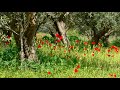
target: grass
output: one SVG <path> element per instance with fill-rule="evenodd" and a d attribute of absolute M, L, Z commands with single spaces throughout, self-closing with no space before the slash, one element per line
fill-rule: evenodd
<path fill-rule="evenodd" d="M 49 46 L 49 44 L 45 44 L 45 40 L 43 40 L 44 44 L 42 45 L 39 43 L 41 46 L 41 48 L 37 48 L 37 52 L 39 60 L 40 61 L 36 63 L 34 62 L 23 62 L 23 64 L 21 65 L 18 59 L 17 54 L 18 56 L 17 50 L 15 47 L 15 45 L 8 46 L 5 48 L 0 48 L 0 77 L 3 78 L 119 78 L 120 76 L 120 59 L 119 61 L 120 56 L 120 52 L 115 52 L 114 49 L 109 52 L 109 54 L 107 50 L 111 47 L 107 47 L 107 48 L 97 46 L 99 49 L 100 47 L 100 52 L 97 51 L 93 49 L 91 50 L 89 45 L 85 46 L 85 45 L 81 43 L 84 42 L 84 38 L 82 38 L 78 45 L 76 43 L 75 45 L 75 40 L 70 41 L 73 43 L 74 47 L 73 49 L 70 49 L 70 53 L 65 47 L 62 47 L 62 44 L 56 46 L 56 48 L 54 51 L 54 44 L 51 45 L 53 46 Z M 45 34 L 42 33 L 38 34 L 38 39 L 41 39 L 44 35 Z M 76 69 L 79 70 L 75 72 L 75 70 L 78 65 L 80 65 L 80 68 Z M 69 32 L 68 34 L 73 36 L 75 35 L 69 34 L 73 32 Z M 87 50 L 83 51 L 85 50 L 82 48 L 87 48 Z M 92 54 L 94 51 L 94 56 L 92 56 Z M 50 74 L 47 73 L 50 72 Z M 36 46 L 37 47 L 38 43 Z"/>

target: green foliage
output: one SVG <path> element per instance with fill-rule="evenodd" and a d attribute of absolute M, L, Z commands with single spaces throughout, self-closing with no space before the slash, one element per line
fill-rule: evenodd
<path fill-rule="evenodd" d="M 117 38 L 117 39 L 111 42 L 111 44 L 116 46 L 120 47 L 120 38 Z"/>

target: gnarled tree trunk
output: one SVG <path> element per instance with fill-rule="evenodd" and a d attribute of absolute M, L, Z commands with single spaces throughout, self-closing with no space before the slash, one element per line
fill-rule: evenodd
<path fill-rule="evenodd" d="M 14 36 L 16 43 L 16 44 L 18 47 L 20 51 L 19 54 L 20 52 L 20 56 L 21 60 L 26 60 L 26 59 L 31 61 L 32 60 L 37 60 L 36 49 L 35 51 L 34 42 L 34 37 L 36 32 L 36 28 L 35 15 L 37 13 L 33 12 L 27 12 L 26 14 L 27 18 L 28 26 L 25 28 L 23 24 L 21 23 L 18 24 L 17 27 L 14 26 L 16 23 L 14 19 L 13 22 L 11 24 L 11 28 L 17 32 L 15 33 L 19 33 L 19 35 L 16 35 L 14 32 Z"/>

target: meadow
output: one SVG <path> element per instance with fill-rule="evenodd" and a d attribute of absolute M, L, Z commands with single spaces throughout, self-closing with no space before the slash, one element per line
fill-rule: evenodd
<path fill-rule="evenodd" d="M 83 37 L 83 36 L 79 34 L 75 31 L 69 32 L 69 30 L 67 34 L 72 46 L 68 47 L 70 48 L 65 48 L 62 43 L 62 42 L 57 43 L 57 45 L 53 43 L 54 41 L 50 35 L 45 33 L 38 33 L 37 36 L 37 40 L 35 41 L 36 49 L 38 57 L 38 62 L 27 62 L 25 61 L 21 63 L 20 62 L 19 58 L 18 60 L 18 54 L 19 56 L 15 43 L 14 38 L 10 44 L 6 45 L 0 47 L 0 78 L 119 78 L 120 76 L 120 54 L 119 47 L 116 46 L 112 44 L 111 43 L 109 47 L 103 47 L 102 41 L 96 46 L 87 39 L 87 37 Z M 91 50 L 91 44 L 93 44 L 93 48 Z"/>

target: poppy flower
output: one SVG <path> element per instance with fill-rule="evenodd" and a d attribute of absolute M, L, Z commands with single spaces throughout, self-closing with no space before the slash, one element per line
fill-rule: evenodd
<path fill-rule="evenodd" d="M 47 45 L 49 42 L 48 40 L 45 41 Z"/>
<path fill-rule="evenodd" d="M 44 43 L 42 40 L 41 44 L 43 45 Z"/>
<path fill-rule="evenodd" d="M 75 47 L 73 46 L 69 46 L 69 49 L 73 49 Z"/>
<path fill-rule="evenodd" d="M 84 45 L 88 45 L 88 42 L 84 42 Z"/>
<path fill-rule="evenodd" d="M 93 42 L 91 43 L 94 45 L 97 43 Z"/>
<path fill-rule="evenodd" d="M 93 51 L 92 56 L 94 56 L 94 52 Z"/>
<path fill-rule="evenodd" d="M 61 36 L 59 36 L 59 39 L 62 40 L 64 38 Z"/>
<path fill-rule="evenodd" d="M 48 74 L 49 75 L 52 73 L 49 71 Z"/>
<path fill-rule="evenodd" d="M 116 78 L 116 74 L 113 74 L 113 77 Z"/>
<path fill-rule="evenodd" d="M 108 53 L 112 50 L 108 49 Z"/>
<path fill-rule="evenodd" d="M 51 42 L 49 45 L 50 46 L 52 46 Z"/>
<path fill-rule="evenodd" d="M 84 48 L 84 51 L 88 49 L 86 48 Z"/>
<path fill-rule="evenodd" d="M 59 38 L 61 36 L 57 33 L 54 35 Z"/>
<path fill-rule="evenodd" d="M 80 64 L 79 66 L 78 64 L 76 68 L 79 69 L 80 68 Z"/>
<path fill-rule="evenodd" d="M 10 39 L 10 36 L 7 36 L 8 39 Z"/>
<path fill-rule="evenodd" d="M 78 69 L 74 69 L 74 72 L 77 73 L 78 71 Z"/>
<path fill-rule="evenodd" d="M 108 54 L 106 55 L 109 57 L 112 55 Z"/>
<path fill-rule="evenodd" d="M 41 48 L 41 45 L 38 45 L 38 48 Z"/>
<path fill-rule="evenodd" d="M 62 40 L 57 39 L 56 42 L 57 43 L 58 43 Z"/>
<path fill-rule="evenodd" d="M 93 49 L 100 52 L 100 49 L 96 47 L 96 48 Z"/>
<path fill-rule="evenodd" d="M 6 43 L 7 46 L 9 43 L 8 41 L 4 43 Z"/>
<path fill-rule="evenodd" d="M 79 40 L 75 40 L 76 44 L 77 43 L 81 42 Z"/>

